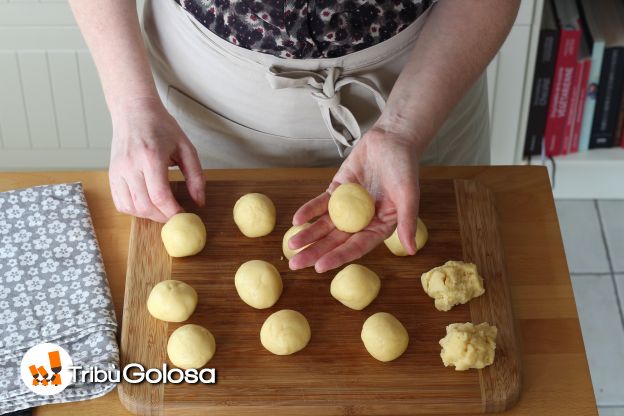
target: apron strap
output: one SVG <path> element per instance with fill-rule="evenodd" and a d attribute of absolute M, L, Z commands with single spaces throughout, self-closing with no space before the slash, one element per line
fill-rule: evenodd
<path fill-rule="evenodd" d="M 351 76 L 341 76 L 341 68 L 332 67 L 318 72 L 301 70 L 281 71 L 276 66 L 271 66 L 266 76 L 270 86 L 274 89 L 297 88 L 304 88 L 310 90 L 310 95 L 317 103 L 323 120 L 338 149 L 340 156 L 344 158 L 344 152 L 347 147 L 352 147 L 362 134 L 359 124 L 350 110 L 340 103 L 340 91 L 345 85 L 352 84 L 357 85 L 371 92 L 380 111 L 383 111 L 386 102 L 385 98 L 374 83 L 366 78 Z"/>

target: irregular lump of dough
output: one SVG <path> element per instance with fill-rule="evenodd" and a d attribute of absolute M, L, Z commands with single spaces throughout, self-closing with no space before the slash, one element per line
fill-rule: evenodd
<path fill-rule="evenodd" d="M 268 235 L 274 228 L 276 220 L 276 210 L 274 205 L 270 198 L 263 194 L 257 193 L 249 193 L 238 199 L 233 210 L 234 221 L 242 233 L 246 236 L 252 238 Z"/>
<path fill-rule="evenodd" d="M 387 238 L 384 242 L 387 247 L 394 255 L 399 256 L 407 256 L 408 254 L 399 239 L 397 228 L 394 232 L 389 238 Z M 416 248 L 416 252 L 423 248 L 428 239 L 428 230 L 425 224 L 424 224 L 419 217 L 417 220 L 417 228 L 415 238 Z"/>
<path fill-rule="evenodd" d="M 306 223 L 296 226 L 292 226 L 284 235 L 282 243 L 282 247 L 284 256 L 289 260 L 293 257 L 299 252 L 306 248 L 307 246 L 303 247 L 299 249 L 295 250 L 290 249 L 288 245 L 289 240 L 296 234 L 304 229 L 308 228 L 312 224 L 308 223 Z"/>
<path fill-rule="evenodd" d="M 361 333 L 361 337 L 368 352 L 376 359 L 383 362 L 391 361 L 397 358 L 403 354 L 407 348 L 409 341 L 408 332 L 398 319 L 389 313 L 379 312 L 369 317 L 364 323 Z"/>
<path fill-rule="evenodd" d="M 435 308 L 441 311 L 449 311 L 454 305 L 466 303 L 472 299 L 481 295 L 485 292 L 482 277 L 479 275 L 475 264 L 458 261 L 448 261 L 442 266 L 437 267 L 421 275 L 421 280 L 424 291 L 431 297 L 435 299 Z"/>
<path fill-rule="evenodd" d="M 239 296 L 248 305 L 258 309 L 264 309 L 273 306 L 279 298 L 282 292 L 283 286 L 281 277 L 279 271 L 271 264 L 265 261 L 259 260 L 252 260 L 244 263 L 239 267 L 235 275 L 235 286 Z"/>
<path fill-rule="evenodd" d="M 214 355 L 216 348 L 215 338 L 209 330 L 199 325 L 189 324 L 180 327 L 173 332 L 168 340 L 167 349 L 167 353 L 170 360 L 175 366 L 184 369 L 202 368 Z"/>
<path fill-rule="evenodd" d="M 496 344 L 497 328 L 486 323 L 482 323 L 476 326 L 471 323 L 456 323 L 446 326 L 446 336 L 439 341 L 442 348 L 440 355 L 445 366 L 455 366 L 455 370 L 459 371 L 463 371 L 471 368 L 480 369 L 492 364 L 494 360 Z"/>
<path fill-rule="evenodd" d="M 360 231 L 366 227 L 371 221 L 375 213 L 375 201 L 365 188 L 355 183 L 344 183 L 337 187 L 332 193 L 328 205 L 328 211 L 331 219 L 336 228 L 344 232 L 355 233 Z"/>
<path fill-rule="evenodd" d="M 165 280 L 155 285 L 151 291 L 147 301 L 147 307 L 150 314 L 160 320 L 170 322 L 181 322 L 187 320 L 194 311 L 197 304 L 198 297 L 196 291 L 189 285 L 183 282 L 175 280 Z"/>
<path fill-rule="evenodd" d="M 350 264 L 336 274 L 331 283 L 330 292 L 333 297 L 349 308 L 356 310 L 362 310 L 372 302 L 377 296 L 379 292 L 381 283 L 377 274 L 371 270 L 364 266 L 356 264 Z"/>
<path fill-rule="evenodd" d="M 172 257 L 182 257 L 194 255 L 198 253 L 204 248 L 206 241 L 206 230 L 203 222 L 200 217 L 192 213 L 178 213 L 170 218 L 162 228 L 161 233 L 161 237 L 168 254 Z"/>
<path fill-rule="evenodd" d="M 311 332 L 309 324 L 306 318 L 299 312 L 292 310 L 281 310 L 274 313 L 268 317 L 262 326 L 260 333 L 261 344 L 270 352 L 277 355 L 289 355 L 301 350 L 308 344 L 311 336 Z"/>

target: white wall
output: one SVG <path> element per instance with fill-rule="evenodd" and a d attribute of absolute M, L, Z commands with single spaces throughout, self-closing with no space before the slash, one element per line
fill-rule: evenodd
<path fill-rule="evenodd" d="M 104 103 L 95 68 L 66 2 L 57 0 L 26 1 L 22 0 L 0 0 L 0 170 L 59 168 L 103 167 L 107 164 L 111 130 L 109 116 Z"/>
<path fill-rule="evenodd" d="M 110 118 L 106 108 L 95 68 L 65 0 L 0 0 L 0 170 L 17 170 L 103 168 L 107 166 L 111 134 Z M 488 69 L 492 123 L 492 162 L 499 164 L 513 163 L 517 138 L 524 135 L 521 113 L 527 68 L 533 64 L 528 55 L 535 2 L 541 5 L 541 0 L 523 0 L 517 21 L 500 53 Z"/>

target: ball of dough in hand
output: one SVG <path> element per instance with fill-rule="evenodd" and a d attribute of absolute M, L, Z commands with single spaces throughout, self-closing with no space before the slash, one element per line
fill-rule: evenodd
<path fill-rule="evenodd" d="M 198 297 L 196 291 L 189 285 L 183 282 L 175 280 L 165 280 L 155 285 L 151 291 L 147 301 L 147 307 L 150 314 L 160 320 L 170 322 L 181 322 L 187 320 L 194 311 L 197 304 Z"/>
<path fill-rule="evenodd" d="M 441 311 L 447 311 L 457 304 L 464 304 L 474 298 L 482 295 L 485 291 L 482 277 L 478 274 L 477 269 L 475 264 L 458 261 L 448 261 L 442 266 L 437 267 L 421 275 L 421 280 L 424 291 L 431 297 L 435 299 L 435 308 Z"/>
<path fill-rule="evenodd" d="M 399 256 L 407 256 L 408 254 L 399 239 L 397 230 L 396 228 L 392 235 L 384 241 L 384 242 L 387 247 L 394 255 Z M 416 248 L 416 252 L 423 248 L 428 239 L 428 230 L 424 223 L 419 217 L 417 220 L 417 228 L 415 238 Z"/>
<path fill-rule="evenodd" d="M 364 266 L 356 264 L 350 264 L 336 274 L 331 283 L 330 292 L 333 297 L 349 308 L 356 310 L 362 310 L 372 302 L 378 295 L 380 288 L 380 279 L 376 273 Z"/>
<path fill-rule="evenodd" d="M 281 310 L 274 313 L 268 317 L 262 326 L 260 333 L 261 344 L 270 352 L 277 355 L 289 355 L 301 350 L 308 344 L 311 336 L 311 332 L 309 324 L 306 318 L 300 313 L 293 310 Z"/>
<path fill-rule="evenodd" d="M 375 201 L 365 188 L 358 184 L 354 183 L 344 183 L 337 187 L 332 193 L 328 205 L 328 211 L 331 219 L 336 228 L 344 232 L 355 233 L 360 231 L 366 227 L 371 221 L 375 213 Z"/>
<path fill-rule="evenodd" d="M 209 330 L 199 325 L 191 324 L 187 324 L 173 331 L 168 341 L 167 348 L 167 353 L 170 360 L 175 366 L 184 369 L 194 369 L 203 367 L 214 355 L 216 348 L 215 338 Z"/>
<path fill-rule="evenodd" d="M 305 223 L 300 225 L 292 226 L 284 235 L 282 243 L 282 247 L 284 256 L 289 260 L 293 257 L 299 252 L 309 246 L 306 246 L 296 250 L 293 250 L 288 247 L 288 243 L 291 238 L 296 234 L 304 229 L 308 228 L 312 224 L 308 223 Z"/>
<path fill-rule="evenodd" d="M 244 263 L 239 267 L 235 275 L 235 286 L 238 294 L 245 303 L 257 309 L 264 309 L 273 306 L 279 298 L 282 292 L 283 286 L 281 277 L 279 271 L 271 264 L 265 261 L 259 260 L 252 260 Z"/>
<path fill-rule="evenodd" d="M 194 255 L 198 253 L 204 248 L 206 241 L 206 229 L 202 220 L 198 215 L 191 213 L 178 213 L 171 217 L 162 228 L 161 233 L 161 237 L 167 251 L 171 257 L 182 257 Z"/>
<path fill-rule="evenodd" d="M 446 326 L 446 336 L 438 342 L 442 347 L 440 355 L 445 366 L 455 366 L 455 371 L 463 371 L 471 368 L 480 369 L 492 364 L 494 360 L 496 344 L 497 328 L 486 323 L 482 323 L 476 326 L 471 323 L 455 323 Z"/>
<path fill-rule="evenodd" d="M 371 316 L 364 322 L 361 334 L 362 340 L 368 352 L 376 359 L 383 362 L 391 361 L 401 356 L 407 348 L 409 341 L 409 337 L 407 331 L 400 321 L 391 314 L 383 312 L 379 312 Z"/>
<path fill-rule="evenodd" d="M 276 220 L 276 210 L 274 205 L 270 198 L 263 194 L 257 193 L 249 193 L 238 199 L 233 209 L 234 221 L 242 233 L 246 236 L 252 238 L 268 235 L 274 228 Z"/>

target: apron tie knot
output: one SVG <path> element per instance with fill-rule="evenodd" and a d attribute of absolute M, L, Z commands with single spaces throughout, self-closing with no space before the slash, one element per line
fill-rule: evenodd
<path fill-rule="evenodd" d="M 347 84 L 352 84 L 360 86 L 372 93 L 381 112 L 385 105 L 385 98 L 374 83 L 365 78 L 350 76 L 343 76 L 340 68 L 332 67 L 318 72 L 301 70 L 283 71 L 272 65 L 268 70 L 267 79 L 272 89 L 297 88 L 304 88 L 310 90 L 310 94 L 317 104 L 325 124 L 338 149 L 340 156 L 344 158 L 344 152 L 347 147 L 352 147 L 362 134 L 359 124 L 351 111 L 340 102 L 340 89 Z"/>

